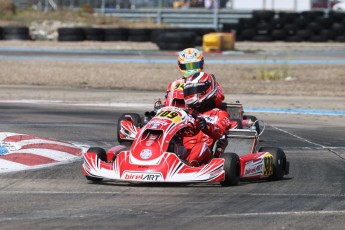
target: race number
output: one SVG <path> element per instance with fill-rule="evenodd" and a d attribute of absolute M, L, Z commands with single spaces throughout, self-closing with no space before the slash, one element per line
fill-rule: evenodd
<path fill-rule="evenodd" d="M 176 123 L 180 121 L 181 119 L 181 118 L 178 113 L 174 111 L 164 110 L 162 111 L 155 116 L 158 117 L 162 117 L 167 118 L 171 120 Z"/>
<path fill-rule="evenodd" d="M 184 83 L 178 83 L 174 85 L 174 90 L 183 90 Z"/>
<path fill-rule="evenodd" d="M 266 153 L 263 159 L 263 175 L 265 176 L 269 176 L 273 175 L 273 156 L 271 154 L 267 153 L 267 155 Z"/>

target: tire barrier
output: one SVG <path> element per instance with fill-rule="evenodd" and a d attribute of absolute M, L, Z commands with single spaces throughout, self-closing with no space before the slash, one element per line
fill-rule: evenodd
<path fill-rule="evenodd" d="M 275 41 L 298 42 L 308 41 L 311 42 L 325 42 L 329 41 L 344 42 L 345 32 L 345 12 L 330 11 L 327 15 L 324 11 L 285 12 L 277 12 L 269 10 L 252 11 L 252 18 L 240 18 L 238 23 L 233 23 L 223 24 L 222 32 L 236 32 L 237 40 L 240 41 Z"/>
<path fill-rule="evenodd" d="M 29 32 L 29 28 L 27 27 L 9 26 L 5 27 L 2 27 L 0 31 L 1 35 L 0 36 L 1 39 L 6 40 L 31 40 L 31 38 Z"/>

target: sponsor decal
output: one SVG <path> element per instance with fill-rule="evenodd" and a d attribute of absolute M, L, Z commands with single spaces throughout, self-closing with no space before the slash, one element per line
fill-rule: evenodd
<path fill-rule="evenodd" d="M 125 172 L 122 177 L 122 179 L 129 180 L 144 181 L 153 182 L 158 181 L 162 181 L 162 175 L 159 173 L 154 173 L 136 172 Z"/>
<path fill-rule="evenodd" d="M 262 174 L 262 164 L 260 165 L 255 166 L 251 167 L 246 168 L 248 167 L 246 167 L 244 174 L 247 176 Z"/>
<path fill-rule="evenodd" d="M 152 153 L 153 152 L 149 149 L 143 149 L 140 153 L 140 157 L 143 159 L 147 159 L 151 157 Z"/>

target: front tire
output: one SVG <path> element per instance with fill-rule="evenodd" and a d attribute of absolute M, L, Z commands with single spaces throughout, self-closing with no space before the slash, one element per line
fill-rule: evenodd
<path fill-rule="evenodd" d="M 107 161 L 107 157 L 106 152 L 103 148 L 97 147 L 90 147 L 87 152 L 91 152 L 96 154 L 99 159 L 106 162 Z M 87 180 L 95 182 L 99 182 L 103 180 L 103 178 L 89 176 L 85 176 Z"/>
<path fill-rule="evenodd" d="M 120 136 L 121 125 L 121 121 L 127 119 L 125 116 L 128 115 L 132 117 L 133 121 L 133 125 L 137 127 L 141 124 L 141 118 L 139 114 L 135 113 L 125 113 L 127 114 L 123 114 L 118 120 L 117 131 L 117 138 L 119 143 L 122 144 L 130 144 L 134 141 L 133 140 L 129 140 L 121 139 Z"/>
<path fill-rule="evenodd" d="M 224 158 L 225 161 L 224 162 L 225 180 L 219 183 L 223 186 L 234 186 L 238 185 L 240 178 L 240 163 L 239 156 L 235 153 L 234 153 L 224 152 L 221 157 Z"/>

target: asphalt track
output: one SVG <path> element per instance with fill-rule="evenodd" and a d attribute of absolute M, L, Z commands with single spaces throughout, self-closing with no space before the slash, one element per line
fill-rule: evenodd
<path fill-rule="evenodd" d="M 266 181 L 244 182 L 235 187 L 222 187 L 217 184 L 203 184 L 183 186 L 173 185 L 133 185 L 125 183 L 116 183 L 109 181 L 99 184 L 90 183 L 83 176 L 81 170 L 81 161 L 49 168 L 2 174 L 0 178 L 0 229 L 169 229 L 218 229 L 223 228 L 238 229 L 343 229 L 345 222 L 345 142 L 344 124 L 339 124 L 330 116 L 318 116 L 314 115 L 314 119 L 302 119 L 307 115 L 260 114 L 254 114 L 267 123 L 266 130 L 259 145 L 280 147 L 284 149 L 291 164 L 290 174 L 284 180 L 271 182 Z M 67 105 L 45 104 L 2 103 L 0 107 L 1 115 L 1 130 L 22 133 L 83 143 L 93 146 L 110 147 L 115 144 L 117 119 L 121 113 L 130 110 L 113 107 L 98 107 Z M 137 109 L 131 111 L 144 111 L 144 108 Z"/>
<path fill-rule="evenodd" d="M 345 136 L 344 114 L 310 114 L 308 109 L 305 113 L 272 113 L 272 111 L 256 111 L 252 109 L 252 114 L 268 123 L 259 145 L 281 147 L 285 152 L 290 163 L 290 174 L 280 181 L 246 181 L 235 187 L 222 187 L 217 184 L 200 184 L 184 186 L 154 184 L 156 185 L 117 183 L 109 181 L 99 184 L 90 183 L 84 177 L 81 171 L 82 161 L 42 169 L 0 174 L 0 229 L 175 229 L 332 229 L 344 229 L 345 219 Z M 108 148 L 116 144 L 116 130 L 118 117 L 124 112 L 142 112 L 148 108 L 77 105 L 70 103 L 43 103 L 39 101 L 27 103 L 16 101 L 0 102 L 0 130 L 52 138 Z M 39 90 L 31 90 L 34 94 Z"/>

